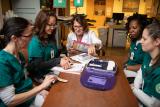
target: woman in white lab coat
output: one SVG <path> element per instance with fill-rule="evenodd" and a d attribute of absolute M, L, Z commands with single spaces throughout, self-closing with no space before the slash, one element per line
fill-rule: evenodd
<path fill-rule="evenodd" d="M 88 54 L 94 54 L 96 53 L 96 49 L 101 49 L 102 45 L 102 43 L 100 39 L 99 39 L 94 31 L 89 30 L 87 20 L 86 21 L 85 16 L 77 14 L 77 15 L 74 16 L 72 22 L 72 31 L 68 34 L 67 43 L 67 50 L 72 53 L 76 52 L 77 51 L 88 52 Z"/>

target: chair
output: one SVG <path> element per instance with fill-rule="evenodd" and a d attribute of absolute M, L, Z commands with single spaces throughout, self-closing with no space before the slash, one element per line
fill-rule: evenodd
<path fill-rule="evenodd" d="M 98 32 L 99 38 L 102 42 L 103 47 L 104 46 L 107 46 L 108 40 L 108 29 L 104 27 L 102 28 L 98 28 Z"/>
<path fill-rule="evenodd" d="M 102 27 L 103 28 L 98 28 L 98 32 L 99 38 L 102 42 L 102 48 L 101 49 L 97 51 L 98 56 L 105 56 L 105 47 L 107 46 L 108 42 L 108 28 Z"/>

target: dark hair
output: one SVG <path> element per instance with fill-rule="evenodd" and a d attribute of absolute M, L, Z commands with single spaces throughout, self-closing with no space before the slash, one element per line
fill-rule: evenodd
<path fill-rule="evenodd" d="M 84 32 L 88 32 L 88 24 L 86 18 L 87 17 L 81 14 L 76 14 L 75 16 L 74 14 L 71 24 L 72 22 L 72 30 L 74 33 L 74 27 L 73 29 L 74 21 L 77 21 L 83 28 Z"/>
<path fill-rule="evenodd" d="M 3 42 L 2 40 L 3 46 L 2 45 L 3 49 L 10 41 L 11 40 L 11 36 L 13 35 L 17 37 L 21 37 L 22 35 L 22 34 L 29 24 L 31 24 L 29 21 L 23 18 L 19 17 L 14 17 L 10 18 L 4 22 L 3 28 L 1 29 L 0 34 L 0 35 L 4 35 Z"/>
<path fill-rule="evenodd" d="M 45 28 L 48 22 L 50 16 L 52 16 L 56 18 L 56 22 L 57 20 L 57 18 L 54 11 L 50 10 L 46 10 L 44 9 L 40 11 L 37 16 L 35 22 L 34 27 L 35 25 L 35 34 L 40 37 L 38 38 L 41 40 L 45 39 L 44 38 L 45 32 Z M 49 39 L 55 40 L 55 36 L 56 30 L 55 28 L 51 35 L 53 36 L 49 36 Z"/>
<path fill-rule="evenodd" d="M 142 33 L 144 29 L 148 24 L 146 17 L 144 17 L 144 16 L 137 13 L 134 13 L 132 16 L 128 17 L 126 25 L 127 33 L 129 32 L 129 26 L 132 20 L 133 22 L 133 20 L 137 21 L 140 26 L 140 32 L 137 38 L 136 39 L 136 40 L 141 38 L 142 37 Z"/>
<path fill-rule="evenodd" d="M 149 25 L 144 29 L 147 29 L 150 37 L 154 40 L 157 40 L 155 39 L 160 38 L 160 24 L 157 22 L 153 22 L 153 23 Z M 157 60 L 155 64 L 152 65 L 152 69 L 146 72 L 148 73 L 144 74 L 147 75 L 158 67 L 160 67 L 160 52 L 157 56 Z M 159 48 L 160 48 L 160 47 L 159 46 Z"/>

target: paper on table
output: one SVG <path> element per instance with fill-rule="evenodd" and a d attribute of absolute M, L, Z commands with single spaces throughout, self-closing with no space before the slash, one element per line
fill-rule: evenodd
<path fill-rule="evenodd" d="M 55 72 L 63 72 L 76 74 L 80 74 L 82 71 L 85 65 L 84 64 L 74 63 L 71 67 L 71 68 L 66 70 L 61 67 L 57 66 L 52 68 L 51 70 Z"/>
<path fill-rule="evenodd" d="M 108 70 L 113 70 L 115 66 L 115 62 L 113 61 L 108 61 L 107 71 Z"/>
<path fill-rule="evenodd" d="M 93 59 L 98 59 L 96 57 L 90 56 L 86 53 L 81 53 L 83 54 L 76 55 L 71 57 L 71 59 L 72 59 L 79 62 L 83 64 L 86 64 L 90 62 L 88 61 L 91 61 Z"/>

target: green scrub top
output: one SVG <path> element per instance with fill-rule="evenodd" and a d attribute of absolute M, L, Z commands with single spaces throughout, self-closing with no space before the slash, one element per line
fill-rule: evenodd
<path fill-rule="evenodd" d="M 46 45 L 42 44 L 43 43 L 39 40 L 38 36 L 34 35 L 36 36 L 33 36 L 30 42 L 28 47 L 29 61 L 33 60 L 31 59 L 35 57 L 37 58 L 40 57 L 38 58 L 43 58 L 45 62 L 46 61 L 47 61 L 52 58 L 58 57 L 58 51 L 57 47 L 55 43 L 50 42 L 47 44 Z"/>
<path fill-rule="evenodd" d="M 0 98 L 0 107 L 7 107 L 2 101 Z"/>
<path fill-rule="evenodd" d="M 133 65 L 142 64 L 143 63 L 144 53 L 142 49 L 142 47 L 140 43 L 138 42 L 140 41 L 135 41 L 137 42 L 131 42 L 130 49 L 130 58 L 128 60 L 127 64 L 129 65 Z"/>
<path fill-rule="evenodd" d="M 11 54 L 3 50 L 1 50 L 0 53 L 0 77 L 1 75 L 0 82 L 0 88 L 2 88 L 12 85 L 14 85 L 15 89 L 15 94 L 17 94 L 25 92 L 31 89 L 32 89 L 32 82 L 30 78 L 25 78 L 24 71 L 24 66 L 20 63 L 25 62 L 21 59 L 25 59 L 23 58 L 25 57 L 21 58 L 22 55 L 20 55 L 20 61 L 16 60 L 18 59 L 16 58 Z M 18 106 L 19 107 L 27 107 L 33 102 L 34 98 L 31 99 L 25 102 Z"/>
<path fill-rule="evenodd" d="M 144 58 L 144 61 L 141 68 L 142 70 L 142 75 L 144 83 L 143 84 L 142 90 L 147 94 L 150 96 L 154 96 L 156 98 L 160 100 L 160 66 L 159 66 L 153 70 L 151 66 L 149 66 L 151 59 L 150 55 L 148 54 L 146 54 Z"/>

